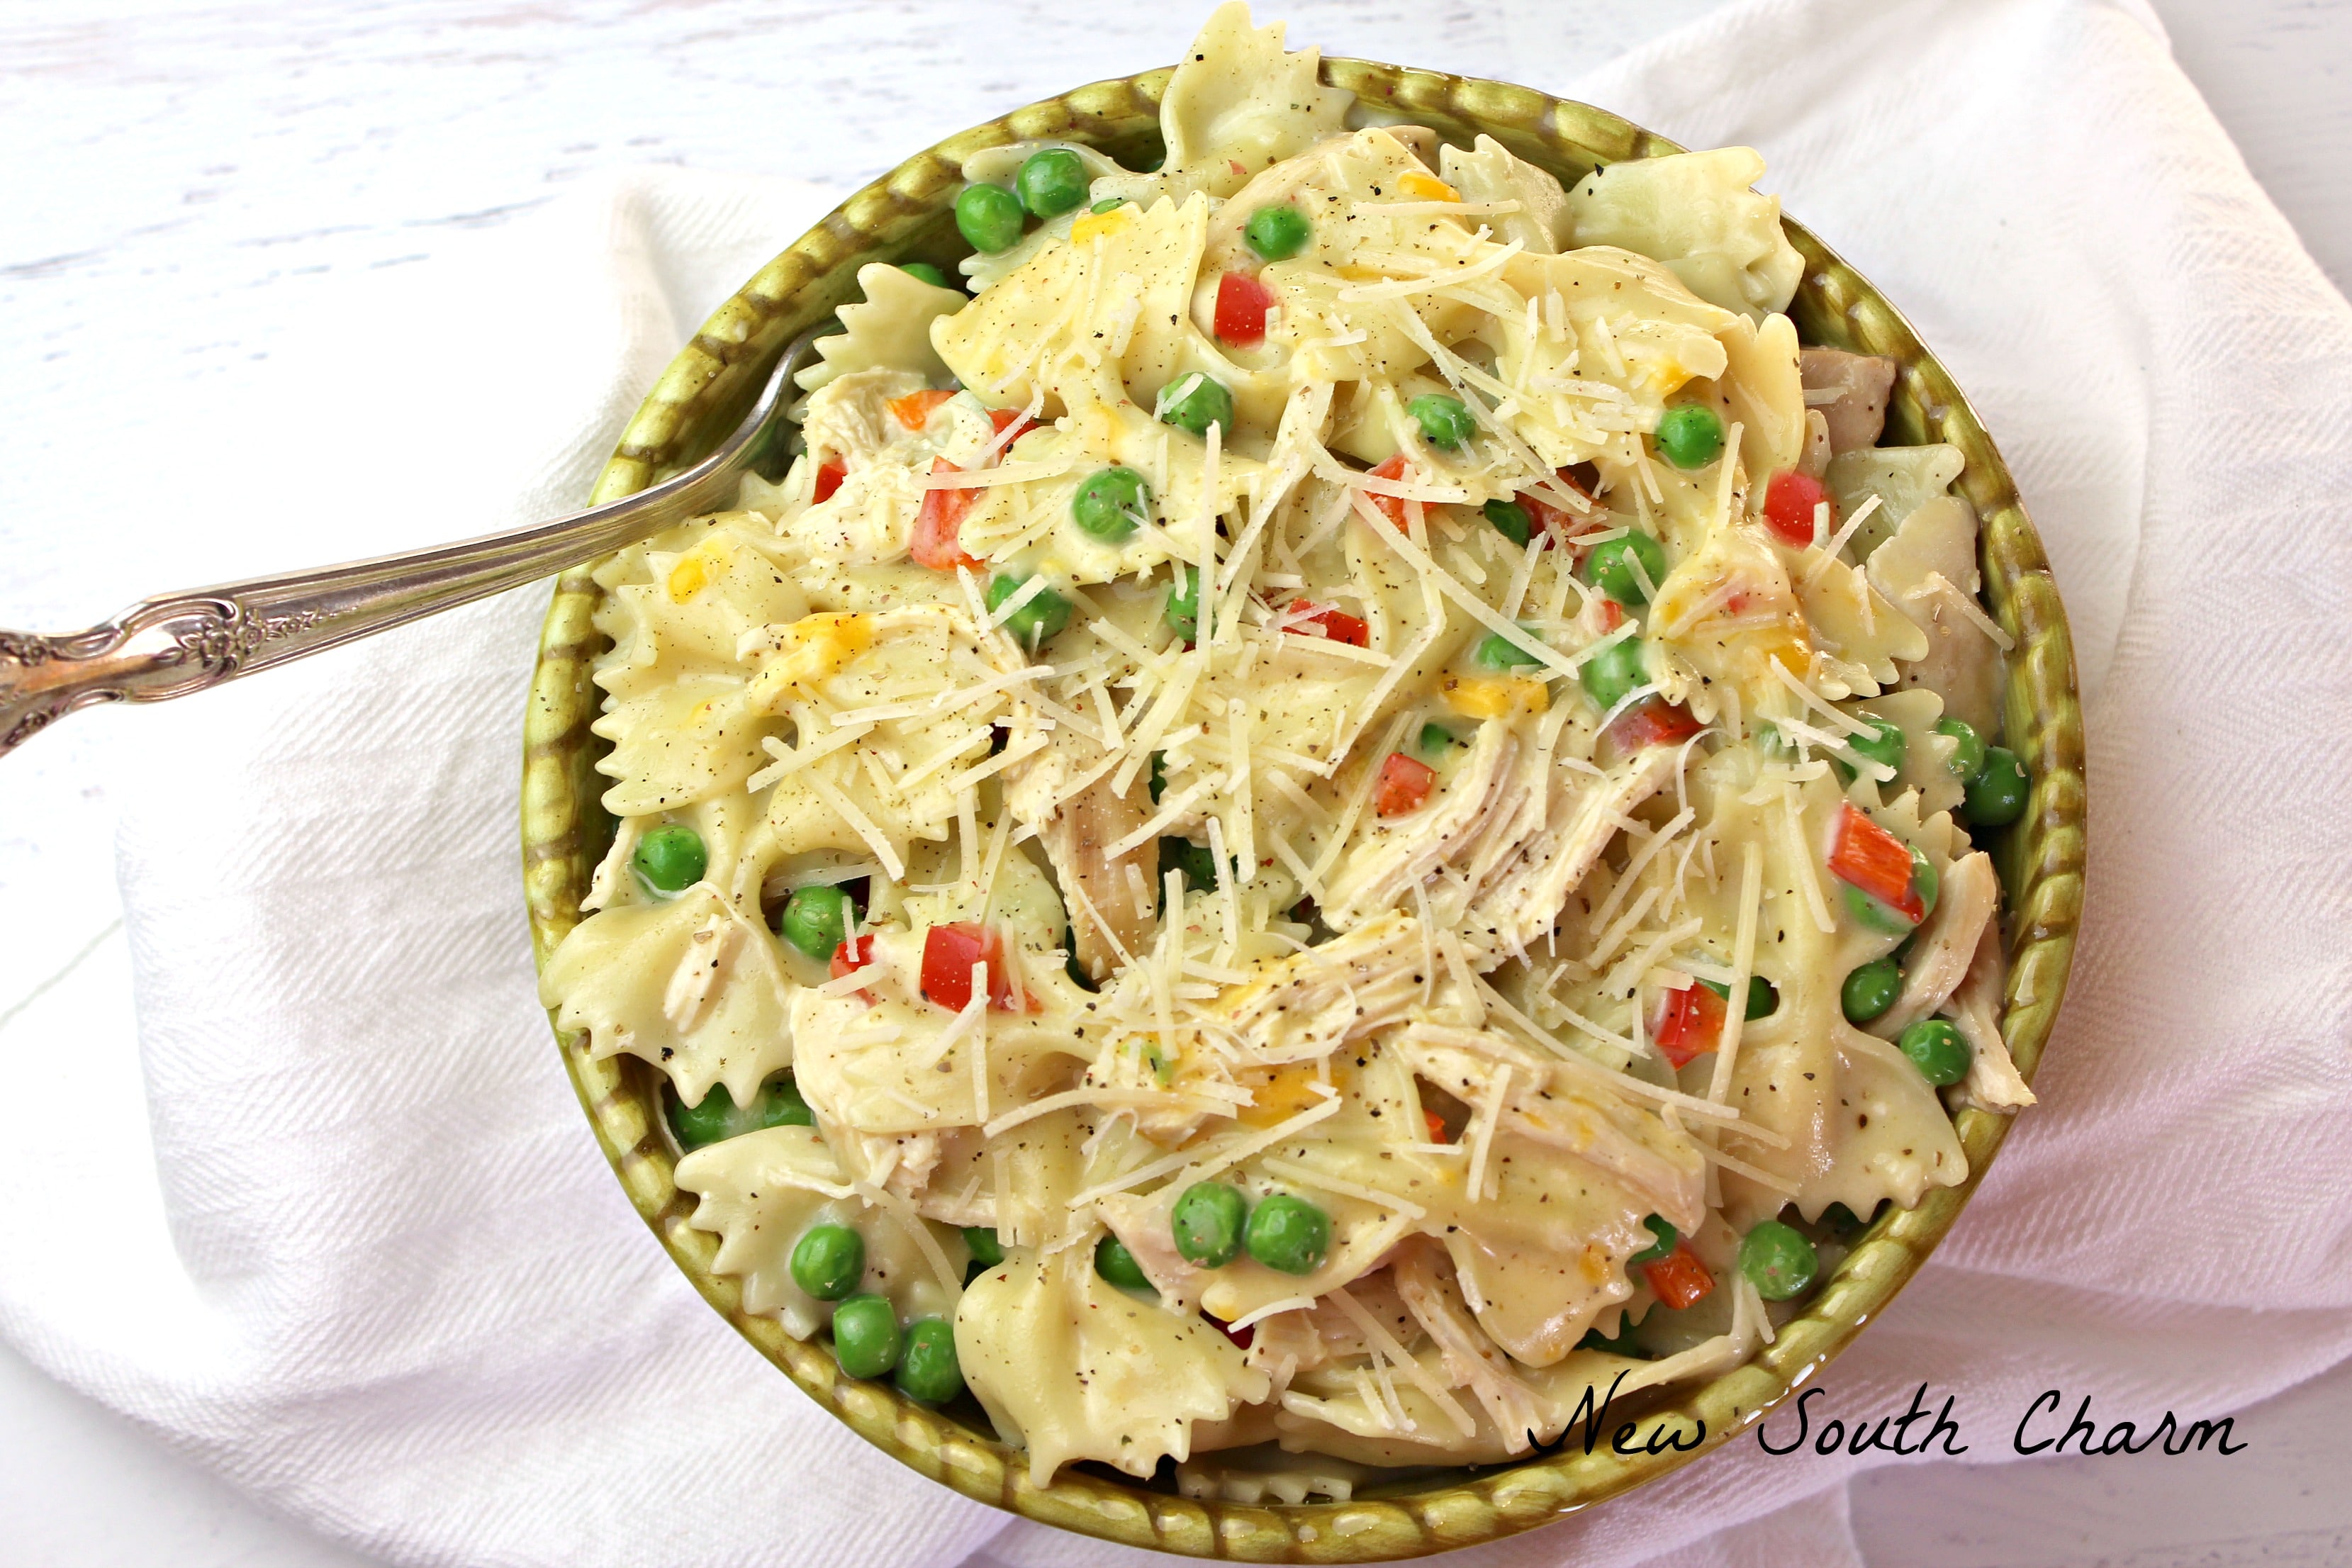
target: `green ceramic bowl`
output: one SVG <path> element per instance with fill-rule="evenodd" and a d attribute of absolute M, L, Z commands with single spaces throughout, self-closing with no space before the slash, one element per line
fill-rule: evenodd
<path fill-rule="evenodd" d="M 1025 1517 L 1131 1546 L 1262 1562 L 1365 1562 L 1410 1557 L 1481 1542 L 1532 1528 L 1638 1486 L 1730 1441 L 1769 1412 L 1879 1314 L 1954 1222 L 2009 1130 L 2008 1119 L 1966 1110 L 1956 1120 L 1972 1179 L 1874 1223 L 1772 1345 L 1738 1370 L 1668 1394 L 1649 1415 L 1686 1432 L 1704 1419 L 1706 1440 L 1691 1452 L 1623 1457 L 1575 1445 L 1507 1466 L 1418 1476 L 1339 1504 L 1249 1505 L 1192 1499 L 1074 1469 L 1043 1489 L 1031 1484 L 1024 1458 L 981 1424 L 913 1405 L 889 1385 L 845 1377 L 822 1345 L 793 1341 L 772 1319 L 745 1313 L 737 1282 L 711 1272 L 718 1238 L 686 1224 L 696 1202 L 674 1186 L 672 1149 L 661 1130 L 658 1075 L 631 1057 L 591 1061 L 582 1036 L 562 1035 L 561 1058 L 625 1192 L 677 1263 L 709 1301 L 802 1389 L 867 1440 L 928 1477 Z M 2084 834 L 2084 742 L 2068 625 L 2041 543 L 1997 449 L 1948 373 L 1879 292 L 1797 223 L 1784 226 L 1809 268 L 1790 311 L 1804 342 L 1889 355 L 1902 365 L 1887 423 L 1891 443 L 1949 442 L 1967 455 L 1960 488 L 1982 517 L 1985 598 L 2016 644 L 2006 697 L 2007 736 L 2032 770 L 2031 808 L 1995 849 L 2008 893 L 2011 970 L 2002 1026 L 2021 1070 L 2032 1076 L 2064 994 L 2082 904 Z M 856 297 L 856 268 L 868 261 L 953 260 L 963 252 L 950 215 L 964 156 L 1013 140 L 1050 137 L 1083 142 L 1135 161 L 1159 150 L 1158 106 L 1170 69 L 1090 85 L 971 130 L 910 159 L 852 197 L 766 266 L 711 316 L 648 395 L 593 491 L 597 503 L 629 494 L 696 460 L 737 423 L 785 343 Z M 602 593 L 584 566 L 559 579 L 543 630 L 527 723 L 522 814 L 525 879 L 536 957 L 541 962 L 572 925 L 613 827 L 601 807 L 591 663 L 604 646 L 590 619 Z M 1597 165 L 1682 150 L 1612 114 L 1506 84 L 1334 58 L 1322 65 L 1326 81 L 1464 144 L 1483 132 L 1570 184 Z"/>

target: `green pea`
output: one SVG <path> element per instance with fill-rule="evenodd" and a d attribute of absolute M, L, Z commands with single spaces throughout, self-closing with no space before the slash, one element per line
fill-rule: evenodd
<path fill-rule="evenodd" d="M 1904 984 L 1904 973 L 1892 957 L 1882 957 L 1851 970 L 1841 986 L 1843 1014 L 1851 1024 L 1863 1025 L 1879 1016 L 1894 1005 Z"/>
<path fill-rule="evenodd" d="M 1089 212 L 1096 215 L 1105 214 L 1115 210 L 1129 202 L 1130 198 L 1120 196 L 1110 196 L 1096 202 L 1089 208 Z"/>
<path fill-rule="evenodd" d="M 1070 602 L 1048 587 L 1038 591 L 1003 622 L 1004 628 L 1017 643 L 1033 652 L 1066 628 L 1071 616 Z M 1027 578 L 1000 574 L 992 580 L 984 596 L 992 613 L 1024 587 Z"/>
<path fill-rule="evenodd" d="M 1653 437 L 1657 451 L 1678 468 L 1689 469 L 1706 466 L 1721 452 L 1725 437 L 1721 419 L 1712 409 L 1701 405 L 1685 405 L 1664 409 Z"/>
<path fill-rule="evenodd" d="M 1987 747 L 1982 773 L 1967 785 L 1962 816 L 1970 826 L 1997 827 L 2014 823 L 2023 812 L 2029 791 L 2029 779 L 2020 758 L 2008 748 Z"/>
<path fill-rule="evenodd" d="M 809 886 L 795 890 L 787 901 L 779 923 L 780 934 L 797 950 L 814 959 L 828 959 L 846 936 L 847 923 L 855 905 L 846 891 L 836 886 Z"/>
<path fill-rule="evenodd" d="M 1222 426 L 1229 435 L 1232 427 L 1234 406 L 1230 391 L 1222 384 L 1204 374 L 1197 373 L 1181 376 L 1162 388 L 1155 410 L 1155 418 L 1203 438 L 1212 426 Z"/>
<path fill-rule="evenodd" d="M 953 206 L 956 225 L 962 237 L 979 251 L 992 255 L 1009 249 L 1020 240 L 1024 224 L 1020 200 L 1011 192 L 1000 186 L 983 184 L 969 185 L 958 196 Z"/>
<path fill-rule="evenodd" d="M 964 1226 L 961 1234 L 972 1259 L 985 1268 L 993 1268 L 1004 1261 L 1004 1253 L 998 1233 L 992 1228 L 985 1226 Z"/>
<path fill-rule="evenodd" d="M 763 1083 L 748 1113 L 749 1131 L 787 1125 L 814 1127 L 814 1114 L 790 1072 L 780 1072 Z"/>
<path fill-rule="evenodd" d="M 1972 1061 L 1972 1050 L 1953 1024 L 1940 1017 L 1916 1021 L 1903 1030 L 1895 1041 L 1900 1050 L 1914 1063 L 1929 1084 L 1939 1088 L 1957 1083 L 1967 1076 Z"/>
<path fill-rule="evenodd" d="M 1819 1258 L 1812 1243 L 1794 1228 L 1776 1219 L 1759 1222 L 1743 1237 L 1739 1251 L 1739 1268 L 1762 1298 L 1774 1301 L 1789 1300 L 1808 1289 L 1819 1273 Z"/>
<path fill-rule="evenodd" d="M 1465 403 L 1454 397 L 1440 395 L 1426 395 L 1411 399 L 1405 412 L 1417 422 L 1424 439 L 1442 449 L 1457 450 L 1465 445 L 1477 429 L 1476 421 Z"/>
<path fill-rule="evenodd" d="M 698 1104 L 689 1108 L 672 1092 L 667 1099 L 667 1120 L 680 1148 L 689 1152 L 732 1136 L 740 1130 L 735 1126 L 737 1108 L 724 1084 L 712 1084 Z"/>
<path fill-rule="evenodd" d="M 1863 757 L 1899 772 L 1907 755 L 1907 737 L 1901 725 L 1891 719 L 1864 719 L 1873 734 L 1850 737 L 1850 748 Z"/>
<path fill-rule="evenodd" d="M 1940 886 L 1939 872 L 1915 846 L 1909 849 L 1913 867 L 1912 886 L 1918 895 L 1922 907 L 1921 921 L 1914 922 L 1903 913 L 1851 884 L 1842 884 L 1844 901 L 1849 914 L 1864 927 L 1885 934 L 1906 935 L 1916 931 L 1936 906 Z"/>
<path fill-rule="evenodd" d="M 1484 503 L 1483 514 L 1494 528 L 1516 546 L 1525 548 L 1532 533 L 1532 521 L 1525 508 L 1512 500 L 1494 500 Z"/>
<path fill-rule="evenodd" d="M 1417 748 L 1424 756 L 1433 757 L 1440 755 L 1449 747 L 1455 743 L 1456 738 L 1451 730 L 1441 724 L 1429 722 L 1423 726 L 1418 738 Z"/>
<path fill-rule="evenodd" d="M 1860 721 L 1870 729 L 1871 733 L 1847 736 L 1847 743 L 1856 754 L 1900 773 L 1907 752 L 1907 738 L 1901 726 L 1892 720 L 1865 716 Z M 1856 771 L 1836 758 L 1831 758 L 1832 767 L 1842 782 L 1852 783 Z"/>
<path fill-rule="evenodd" d="M 1330 1221 L 1320 1206 L 1292 1194 L 1277 1193 L 1262 1201 L 1249 1215 L 1245 1233 L 1245 1247 L 1252 1258 L 1266 1267 L 1294 1276 L 1308 1275 L 1321 1266 L 1329 1251 Z"/>
<path fill-rule="evenodd" d="M 832 1325 L 836 1359 L 844 1373 L 856 1378 L 876 1378 L 889 1373 L 900 1358 L 901 1334 L 894 1308 L 887 1299 L 876 1294 L 861 1294 L 841 1300 L 835 1310 Z"/>
<path fill-rule="evenodd" d="M 926 283 L 938 288 L 949 288 L 950 284 L 942 269 L 932 264 L 924 262 L 900 263 L 902 270 Z"/>
<path fill-rule="evenodd" d="M 654 828 L 640 838 L 632 857 L 632 867 L 638 878 L 652 892 L 674 894 L 702 879 L 708 866 L 708 852 L 698 834 L 693 828 L 673 824 Z"/>
<path fill-rule="evenodd" d="M 965 1386 L 957 1354 L 952 1325 L 941 1318 L 923 1318 L 906 1328 L 903 1352 L 896 1370 L 895 1383 L 908 1397 L 927 1405 L 941 1405 L 955 1397 Z"/>
<path fill-rule="evenodd" d="M 1949 769 L 1964 784 L 1973 781 L 1984 771 L 1986 760 L 1986 744 L 1973 726 L 1958 718 L 1945 718 L 1933 726 L 1936 733 L 1951 738 L 1956 743 L 1949 760 Z"/>
<path fill-rule="evenodd" d="M 1940 887 L 1940 873 L 1918 847 L 1913 847 L 1909 851 L 1913 865 L 1913 885 L 1920 899 L 1923 910 L 1923 922 L 1926 916 L 1932 913 L 1938 900 Z"/>
<path fill-rule="evenodd" d="M 1601 1335 L 1597 1328 L 1588 1330 L 1575 1348 L 1580 1351 L 1594 1351 L 1624 1358 L 1641 1360 L 1647 1359 L 1647 1352 L 1634 1339 L 1635 1326 L 1631 1321 L 1621 1319 L 1620 1335 L 1613 1339 Z"/>
<path fill-rule="evenodd" d="M 1208 1268 L 1222 1268 L 1240 1255 L 1248 1205 L 1239 1190 L 1223 1182 L 1203 1181 L 1189 1186 L 1177 1201 L 1171 1218 L 1176 1250 L 1186 1260 Z"/>
<path fill-rule="evenodd" d="M 1150 493 L 1147 482 L 1139 473 L 1122 466 L 1102 469 L 1084 481 L 1072 496 L 1072 516 L 1080 529 L 1093 538 L 1111 544 L 1132 536 L 1147 514 Z"/>
<path fill-rule="evenodd" d="M 1179 566 L 1177 573 L 1177 581 L 1171 584 L 1162 613 L 1162 621 L 1189 642 L 1198 641 L 1199 570 L 1191 566 Z"/>
<path fill-rule="evenodd" d="M 1651 534 L 1633 530 L 1622 537 L 1597 545 L 1587 558 L 1582 574 L 1584 581 L 1600 588 L 1610 598 L 1632 609 L 1647 605 L 1652 592 L 1663 582 L 1668 568 L 1663 546 Z"/>
<path fill-rule="evenodd" d="M 814 1116 L 790 1072 L 780 1072 L 762 1085 L 749 1107 L 738 1107 L 724 1084 L 713 1084 L 697 1106 L 687 1107 L 671 1089 L 665 1093 L 667 1121 L 681 1148 L 688 1152 L 743 1133 L 782 1125 L 814 1126 Z"/>
<path fill-rule="evenodd" d="M 1075 209 L 1086 202 L 1089 182 L 1083 163 L 1076 153 L 1064 149 L 1046 149 L 1031 154 L 1022 164 L 1015 178 L 1015 190 L 1022 205 L 1040 219 L 1048 219 Z"/>
<path fill-rule="evenodd" d="M 1751 974 L 1748 990 L 1744 1020 L 1750 1021 L 1769 1016 L 1778 1006 L 1778 990 L 1762 975 Z M 1728 986 L 1710 981 L 1701 983 L 1719 996 L 1728 999 Z"/>
<path fill-rule="evenodd" d="M 1128 1247 L 1114 1236 L 1106 1234 L 1098 1243 L 1095 1254 L 1095 1271 L 1107 1281 L 1125 1289 L 1151 1289 L 1150 1280 Z"/>
<path fill-rule="evenodd" d="M 1269 205 L 1254 211 L 1244 226 L 1244 237 L 1250 249 L 1267 262 L 1284 260 L 1298 254 L 1312 237 L 1312 227 L 1307 217 L 1287 205 Z"/>
<path fill-rule="evenodd" d="M 1628 1257 L 1628 1265 L 1634 1266 L 1662 1260 L 1673 1253 L 1680 1238 L 1678 1229 L 1660 1215 L 1651 1214 L 1643 1222 L 1655 1238 L 1652 1245 Z"/>
<path fill-rule="evenodd" d="M 1640 639 L 1628 636 L 1591 657 L 1580 667 L 1580 679 L 1588 697 L 1605 713 L 1648 679 L 1645 659 Z"/>
<path fill-rule="evenodd" d="M 795 1283 L 811 1297 L 820 1300 L 839 1300 L 851 1295 L 865 1272 L 865 1246 L 861 1235 L 851 1227 L 837 1224 L 820 1224 L 803 1234 L 790 1256 L 789 1268 Z"/>
<path fill-rule="evenodd" d="M 1474 660 L 1481 668 L 1496 670 L 1510 670 L 1539 668 L 1544 661 L 1528 648 L 1528 642 L 1499 633 L 1491 633 L 1482 639 L 1475 650 Z M 1526 637 L 1533 639 L 1536 634 L 1528 632 Z"/>
<path fill-rule="evenodd" d="M 1683 405 L 1664 411 L 1654 437 L 1657 450 L 1677 468 L 1690 470 L 1714 461 L 1723 448 L 1725 434 L 1721 420 L 1713 409 L 1698 405 Z"/>
<path fill-rule="evenodd" d="M 1895 934 L 1915 930 L 1916 926 L 1900 911 L 1850 884 L 1841 884 L 1843 901 L 1849 917 L 1864 929 L 1885 934 Z"/>

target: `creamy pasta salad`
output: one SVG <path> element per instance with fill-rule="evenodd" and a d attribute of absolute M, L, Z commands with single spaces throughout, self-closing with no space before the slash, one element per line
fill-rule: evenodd
<path fill-rule="evenodd" d="M 1364 112 L 1234 4 L 1217 10 L 1165 89 L 1162 165 L 1136 172 L 1081 145 L 1015 144 L 974 155 L 956 209 L 964 277 L 873 264 L 803 381 L 800 454 L 779 483 L 747 479 L 739 506 L 626 549 L 598 572 L 612 848 L 543 983 L 562 1027 L 664 1074 L 677 1174 L 747 1306 L 926 1403 L 973 1398 L 1040 1481 L 1082 1460 L 1207 1491 L 1345 1496 L 1355 1467 L 1498 1462 L 1558 1438 L 1589 1387 L 1633 1393 L 1738 1365 L 1787 1319 L 1862 1221 L 1968 1177 L 1950 1110 L 2032 1103 L 2000 1035 L 2000 884 L 1971 835 L 2020 816 L 2027 779 L 1998 738 L 2006 637 L 1978 603 L 1977 526 L 1951 447 L 1879 447 L 1893 363 L 1801 344 L 1785 310 L 1803 270 L 1746 148 L 1622 163 L 1567 187 L 1487 137 L 1466 148 Z"/>

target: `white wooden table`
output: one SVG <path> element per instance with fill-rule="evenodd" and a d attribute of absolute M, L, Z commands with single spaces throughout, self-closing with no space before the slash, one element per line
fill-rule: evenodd
<path fill-rule="evenodd" d="M 87 0 L 67 6 L 0 3 L 0 139 L 9 171 L 0 225 L 0 515 L 71 517 L 100 490 L 142 480 L 202 489 L 225 481 L 192 466 L 150 475 L 112 439 L 129 388 L 103 364 L 157 363 L 185 395 L 235 398 L 250 366 L 282 349 L 281 324 L 356 271 L 412 264 L 462 231 L 503 223 L 592 170 L 645 161 L 860 184 L 904 151 L 1045 91 L 1173 57 L 1196 8 L 1080 6 L 1022 0 L 849 8 L 811 0 L 712 0 L 660 10 L 601 0 L 516 8 L 480 0 L 396 0 L 361 9 L 324 0 Z M 1921 1467 L 1875 1471 L 1854 1489 L 1854 1523 L 1873 1563 L 2044 1568 L 2352 1563 L 2352 1490 L 2340 1483 L 2352 1369 L 2341 1369 L 2242 1418 L 2262 1439 L 2260 1458 Z M 186 1568 L 326 1568 L 365 1561 L 274 1514 L 0 1349 L 0 1561 L 80 1568 L 169 1563 Z M 2182 60 L 2263 182 L 2340 288 L 2352 274 L 2352 0 L 2156 0 Z M 1506 0 L 1454 7 L 1297 0 L 1263 10 L 1290 17 L 1295 37 L 1350 53 L 1559 82 L 1719 3 L 1713 0 Z M 76 599 L 66 568 L 87 537 L 61 527 L 0 574 L 0 625 L 63 628 L 117 607 Z M 138 592 L 288 563 L 237 558 L 237 542 L 194 538 L 141 566 Z M 0 1028 L 45 972 L 0 971 Z M 821 123 L 844 110 L 889 135 L 845 138 Z"/>

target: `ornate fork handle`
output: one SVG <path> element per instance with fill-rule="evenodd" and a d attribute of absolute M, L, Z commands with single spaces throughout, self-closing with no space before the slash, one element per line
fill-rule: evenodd
<path fill-rule="evenodd" d="M 195 691 L 257 665 L 262 645 L 321 626 L 331 612 L 311 605 L 273 615 L 247 601 L 243 584 L 142 602 L 112 621 L 65 637 L 0 630 L 0 752 L 6 752 L 70 711 L 100 702 L 158 700 Z"/>
<path fill-rule="evenodd" d="M 523 530 L 347 564 L 204 588 L 143 600 L 114 619 L 76 634 L 52 636 L 0 630 L 0 755 L 78 709 L 107 701 L 147 702 L 179 697 L 551 575 L 731 501 L 740 475 L 762 451 L 791 375 L 810 340 L 805 336 L 788 349 L 744 424 L 703 462 L 655 487 L 614 502 Z"/>

